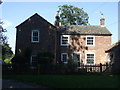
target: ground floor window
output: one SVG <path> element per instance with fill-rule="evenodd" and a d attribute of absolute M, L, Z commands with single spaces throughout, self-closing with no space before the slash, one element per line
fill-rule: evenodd
<path fill-rule="evenodd" d="M 87 53 L 86 56 L 86 64 L 91 65 L 93 65 L 95 61 L 95 54 Z"/>
<path fill-rule="evenodd" d="M 29 63 L 33 66 L 36 66 L 38 63 L 37 55 L 32 55 L 31 58 L 31 62 Z"/>
<path fill-rule="evenodd" d="M 61 60 L 63 63 L 67 63 L 68 55 L 68 53 L 61 53 Z"/>

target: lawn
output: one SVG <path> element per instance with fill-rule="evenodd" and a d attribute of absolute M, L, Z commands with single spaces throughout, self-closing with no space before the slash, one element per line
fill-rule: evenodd
<path fill-rule="evenodd" d="M 41 85 L 41 86 L 45 86 L 51 88 L 118 88 L 119 86 L 119 81 L 120 79 L 118 75 L 5 75 L 5 73 L 2 77 L 4 78 L 2 79 L 10 79 L 17 80 L 21 81 L 30 82 Z"/>

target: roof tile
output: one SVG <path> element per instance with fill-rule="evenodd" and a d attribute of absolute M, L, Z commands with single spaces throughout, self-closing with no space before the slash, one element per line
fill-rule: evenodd
<path fill-rule="evenodd" d="M 71 25 L 69 26 L 62 26 L 60 27 L 61 31 L 60 29 L 61 34 L 80 34 L 93 35 L 112 35 L 110 31 L 105 27 L 98 26 L 96 25 L 97 26 L 93 25 Z"/>

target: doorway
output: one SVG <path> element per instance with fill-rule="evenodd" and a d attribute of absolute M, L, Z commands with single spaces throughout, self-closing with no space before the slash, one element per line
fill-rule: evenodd
<path fill-rule="evenodd" d="M 73 59 L 75 63 L 76 63 L 78 67 L 80 67 L 81 61 L 81 56 L 80 52 L 73 52 Z"/>

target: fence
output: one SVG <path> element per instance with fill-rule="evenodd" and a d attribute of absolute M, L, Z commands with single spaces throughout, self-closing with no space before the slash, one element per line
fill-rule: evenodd
<path fill-rule="evenodd" d="M 111 65 L 107 63 L 105 64 L 100 64 L 102 63 L 95 65 L 82 65 L 79 67 L 78 68 L 79 71 L 92 72 L 100 72 L 100 73 L 108 71 L 108 70 L 111 66 Z"/>

